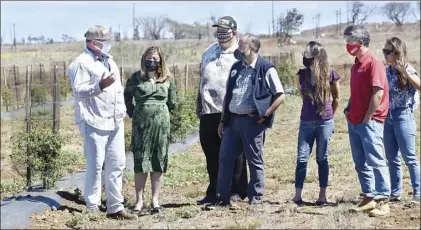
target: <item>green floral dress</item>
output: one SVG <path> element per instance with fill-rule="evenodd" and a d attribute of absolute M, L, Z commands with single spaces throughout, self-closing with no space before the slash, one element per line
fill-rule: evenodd
<path fill-rule="evenodd" d="M 162 83 L 156 83 L 152 81 L 141 79 L 141 71 L 133 73 L 127 81 L 124 93 L 126 108 L 127 106 L 127 113 L 132 119 L 132 151 L 134 155 L 134 173 L 166 172 L 168 163 L 168 153 L 170 130 L 170 115 L 169 111 L 175 108 L 176 93 L 175 84 L 172 78 Z M 133 97 L 135 100 L 135 104 L 133 104 Z"/>

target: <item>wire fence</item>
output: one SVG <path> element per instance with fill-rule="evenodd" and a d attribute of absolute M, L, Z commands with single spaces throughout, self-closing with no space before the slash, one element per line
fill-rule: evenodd
<path fill-rule="evenodd" d="M 68 76 L 68 66 L 72 60 L 56 62 L 48 64 L 36 64 L 24 66 L 2 66 L 0 82 L 1 84 L 1 145 L 2 149 L 1 154 L 1 169 L 8 167 L 16 167 L 8 165 L 8 156 L 12 153 L 10 140 L 23 132 L 28 132 L 32 129 L 38 127 L 49 128 L 54 132 L 59 132 L 60 126 L 60 109 L 61 105 L 72 104 L 73 100 L 70 82 Z M 169 69 L 174 78 L 179 93 L 183 95 L 188 91 L 198 87 L 200 82 L 200 63 L 191 63 L 182 65 L 174 63 L 169 65 Z M 289 59 L 294 63 L 294 53 L 279 53 L 278 55 L 268 56 L 264 56 L 269 60 L 277 67 L 282 61 Z M 125 66 L 123 65 L 119 67 L 123 87 L 130 75 L 140 69 L 140 66 Z M 35 172 L 31 172 L 31 168 L 18 168 L 22 175 L 27 177 L 27 186 L 31 187 L 31 180 Z"/>
<path fill-rule="evenodd" d="M 9 67 L 2 67 L 1 82 L 1 100 L 2 114 L 1 129 L 2 135 L 1 144 L 2 150 L 1 157 L 3 162 L 8 155 L 11 154 L 11 145 L 10 141 L 14 138 L 18 138 L 22 132 L 30 132 L 32 128 L 40 127 L 49 128 L 56 133 L 59 131 L 60 121 L 60 104 L 62 92 L 61 85 L 67 86 L 66 62 L 60 63 L 52 63 L 47 66 L 41 64 L 38 66 L 30 65 L 20 68 L 16 65 Z M 27 167 L 26 173 L 27 183 L 30 188 L 32 175 L 31 168 Z M 24 171 L 24 169 L 14 166 L 17 171 Z M 2 170 L 4 165 L 2 164 Z"/>

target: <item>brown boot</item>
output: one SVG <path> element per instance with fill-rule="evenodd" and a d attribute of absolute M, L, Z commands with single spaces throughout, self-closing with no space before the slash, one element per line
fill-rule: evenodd
<path fill-rule="evenodd" d="M 110 214 L 108 214 L 105 216 L 108 218 L 122 220 L 132 220 L 137 219 L 137 216 L 132 214 L 130 214 L 124 210 L 122 210 L 116 213 Z"/>
<path fill-rule="evenodd" d="M 369 216 L 372 217 L 388 217 L 390 213 L 390 210 L 389 205 L 387 201 L 380 201 L 377 203 L 377 207 L 369 212 Z"/>
<path fill-rule="evenodd" d="M 356 208 L 353 208 L 348 211 L 353 212 L 355 212 L 370 211 L 376 208 L 376 204 L 377 204 L 373 199 L 372 197 L 364 197 L 362 201 L 360 203 Z"/>

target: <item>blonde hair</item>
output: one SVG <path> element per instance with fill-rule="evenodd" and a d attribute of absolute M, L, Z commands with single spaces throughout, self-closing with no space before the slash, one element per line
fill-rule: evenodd
<path fill-rule="evenodd" d="M 397 37 L 391 37 L 393 38 L 386 39 L 386 44 L 390 44 L 393 48 L 393 52 L 395 53 L 396 57 L 397 60 L 401 61 L 404 66 L 406 66 L 407 62 L 407 54 L 406 43 L 401 39 Z M 402 72 L 398 71 L 398 85 L 400 89 L 406 89 L 409 83 L 408 79 L 404 77 Z"/>
<path fill-rule="evenodd" d="M 172 77 L 170 72 L 167 66 L 164 53 L 162 49 L 160 47 L 156 46 L 150 46 L 150 47 L 146 49 L 146 50 L 141 57 L 141 70 L 145 73 L 146 73 L 146 67 L 144 64 L 145 59 L 150 55 L 156 53 L 159 55 L 160 59 L 160 64 L 157 70 L 156 70 L 158 74 L 158 79 L 157 77 L 156 82 L 164 82 L 170 78 Z M 141 77 L 143 80 L 147 80 L 146 78 L 146 74 L 143 74 L 142 73 Z"/>

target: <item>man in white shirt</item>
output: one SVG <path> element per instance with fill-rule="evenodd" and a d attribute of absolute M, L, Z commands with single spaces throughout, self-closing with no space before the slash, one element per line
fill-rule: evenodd
<path fill-rule="evenodd" d="M 118 68 L 116 64 L 108 53 L 110 49 L 111 34 L 104 26 L 95 25 L 85 33 L 86 45 L 84 52 L 77 57 L 69 66 L 69 76 L 75 101 L 75 122 L 79 127 L 84 143 L 84 150 L 86 161 L 86 172 L 84 196 L 88 211 L 95 212 L 99 210 L 101 199 L 101 179 L 102 167 L 105 160 L 105 184 L 107 200 L 107 217 L 117 219 L 133 219 L 137 217 L 126 212 L 123 205 L 122 185 L 123 171 L 125 167 L 124 124 L 123 120 L 126 113 L 123 94 L 123 89 Z"/>
<path fill-rule="evenodd" d="M 221 139 L 218 135 L 218 126 L 221 119 L 221 115 L 229 72 L 233 64 L 238 61 L 234 56 L 234 51 L 238 48 L 238 44 L 236 36 L 237 32 L 237 23 L 231 16 L 226 16 L 219 19 L 217 23 L 212 27 L 217 27 L 217 42 L 208 47 L 202 56 L 201 67 L 200 86 L 197 101 L 196 111 L 197 115 L 200 119 L 200 140 L 202 148 L 206 157 L 207 167 L 209 178 L 209 183 L 205 197 L 197 202 L 199 204 L 211 203 L 216 197 L 216 189 L 219 167 L 219 152 L 221 143 Z M 231 191 L 231 201 L 239 201 L 247 197 L 247 172 L 246 161 L 242 154 L 236 159 L 233 173 Z"/>

